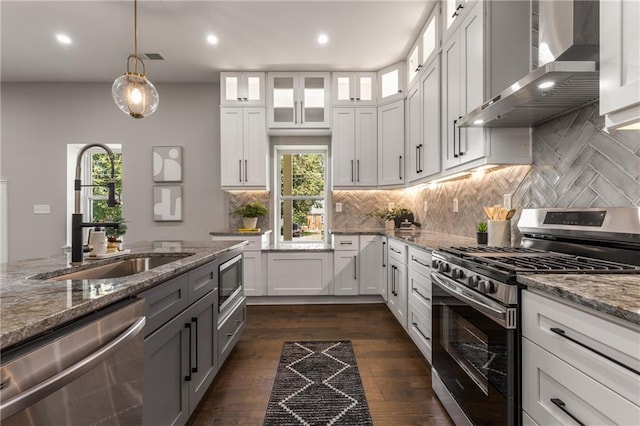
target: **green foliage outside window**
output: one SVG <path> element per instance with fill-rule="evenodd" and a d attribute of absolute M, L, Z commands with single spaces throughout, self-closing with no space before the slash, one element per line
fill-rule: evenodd
<path fill-rule="evenodd" d="M 108 197 L 107 183 L 109 183 L 111 166 L 109 158 L 106 153 L 92 153 L 92 177 L 94 185 L 100 185 L 91 188 L 93 196 L 101 196 Z M 107 200 L 100 200 L 92 199 L 92 220 L 105 222 L 110 221 L 114 218 L 118 218 L 122 219 L 122 205 L 120 204 L 114 207 L 107 207 Z M 114 169 L 116 194 L 122 194 L 122 153 L 114 153 Z"/>
<path fill-rule="evenodd" d="M 304 153 L 305 154 L 292 154 L 292 195 L 297 196 L 313 196 L 324 197 L 325 173 L 324 157 L 323 154 Z M 293 204 L 293 222 L 302 225 L 307 223 L 307 217 L 311 212 L 313 208 L 322 208 L 322 202 L 318 200 L 296 200 Z M 282 169 L 281 181 L 283 185 L 280 192 L 284 195 L 284 169 Z"/>

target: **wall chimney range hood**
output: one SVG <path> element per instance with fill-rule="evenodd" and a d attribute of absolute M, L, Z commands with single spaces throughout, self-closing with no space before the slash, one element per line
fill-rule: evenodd
<path fill-rule="evenodd" d="M 599 74 L 598 69 L 599 47 L 599 2 L 591 0 L 567 0 L 559 1 L 533 0 L 532 5 L 532 35 L 534 58 L 537 68 L 477 108 L 471 111 L 456 123 L 460 127 L 534 127 L 599 100 Z"/>

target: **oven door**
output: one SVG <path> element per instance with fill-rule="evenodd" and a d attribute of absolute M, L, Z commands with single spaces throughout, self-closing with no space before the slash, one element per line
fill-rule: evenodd
<path fill-rule="evenodd" d="M 518 374 L 518 336 L 515 326 L 515 310 L 501 305 L 479 293 L 469 289 L 441 274 L 435 272 L 431 274 L 433 284 L 432 297 L 432 310 L 433 366 L 442 383 L 472 424 L 515 425 L 520 424 L 517 394 Z"/>
<path fill-rule="evenodd" d="M 243 275 L 242 264 L 242 253 L 225 262 L 219 266 L 219 312 L 223 311 L 226 305 L 232 302 L 235 296 L 241 293 L 242 289 L 242 279 Z"/>

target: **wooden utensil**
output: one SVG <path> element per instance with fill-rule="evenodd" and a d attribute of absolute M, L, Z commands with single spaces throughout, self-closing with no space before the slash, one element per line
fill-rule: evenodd
<path fill-rule="evenodd" d="M 510 220 L 514 215 L 516 211 L 515 209 L 510 209 L 507 213 L 505 219 L 506 220 Z"/>
<path fill-rule="evenodd" d="M 493 215 L 492 208 L 490 207 L 484 206 L 483 208 L 488 220 L 492 220 L 493 219 Z"/>

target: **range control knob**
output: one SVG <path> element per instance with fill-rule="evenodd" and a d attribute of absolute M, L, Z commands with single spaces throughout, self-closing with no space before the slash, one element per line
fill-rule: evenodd
<path fill-rule="evenodd" d="M 477 276 L 471 276 L 468 281 L 468 283 L 469 287 L 473 288 L 477 288 L 480 280 L 481 279 Z"/>
<path fill-rule="evenodd" d="M 455 267 L 452 271 L 452 278 L 455 279 L 463 279 L 465 276 L 465 274 L 463 270 L 456 268 Z"/>
<path fill-rule="evenodd" d="M 441 273 L 445 273 L 450 271 L 450 267 L 447 263 L 443 262 L 440 262 L 438 266 L 438 271 Z"/>
<path fill-rule="evenodd" d="M 432 268 L 437 269 L 440 262 L 438 260 L 434 259 L 433 259 L 431 264 L 432 266 Z"/>
<path fill-rule="evenodd" d="M 479 283 L 479 288 L 482 293 L 487 294 L 495 293 L 496 291 L 496 287 L 494 283 L 490 280 L 481 280 Z"/>

